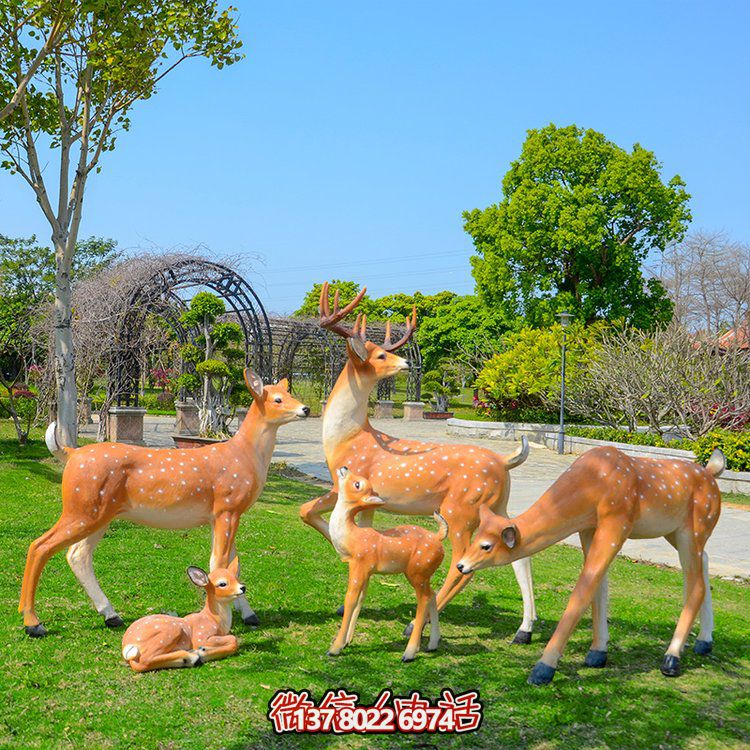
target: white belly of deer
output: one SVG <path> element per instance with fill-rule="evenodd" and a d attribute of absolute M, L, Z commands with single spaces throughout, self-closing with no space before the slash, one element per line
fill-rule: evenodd
<path fill-rule="evenodd" d="M 172 529 L 180 529 L 196 527 L 206 524 L 210 521 L 210 509 L 200 504 L 181 504 L 165 507 L 156 507 L 141 505 L 135 505 L 120 514 L 120 517 L 142 525 L 159 528 Z"/>
<path fill-rule="evenodd" d="M 642 512 L 641 516 L 634 524 L 629 538 L 638 539 L 644 539 L 661 537 L 672 532 L 681 526 L 684 517 L 684 513 L 677 517 L 666 512 L 661 512 L 655 509 L 649 509 Z"/>

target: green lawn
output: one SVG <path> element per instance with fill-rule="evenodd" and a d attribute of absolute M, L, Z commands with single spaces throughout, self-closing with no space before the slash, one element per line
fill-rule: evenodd
<path fill-rule="evenodd" d="M 737 493 L 722 493 L 722 498 L 723 502 L 728 503 L 732 503 L 750 506 L 750 495 L 748 495 Z"/>
<path fill-rule="evenodd" d="M 436 654 L 421 654 L 411 665 L 399 662 L 405 643 L 400 632 L 414 610 L 411 589 L 398 577 L 373 581 L 353 644 L 336 660 L 324 655 L 339 623 L 334 611 L 343 598 L 347 570 L 324 540 L 298 521 L 297 506 L 314 495 L 315 487 L 273 475 L 262 498 L 244 519 L 238 540 L 251 600 L 263 622 L 257 630 L 236 625 L 242 648 L 236 656 L 195 669 L 134 675 L 120 660 L 121 632 L 106 631 L 60 554 L 47 566 L 39 592 L 39 613 L 51 632 L 45 640 L 29 640 L 23 633 L 16 607 L 27 544 L 56 520 L 59 509 L 59 469 L 38 442 L 19 451 L 4 424 L 0 433 L 0 544 L 4 552 L 0 578 L 0 642 L 5 646 L 0 672 L 4 708 L 0 716 L 0 746 L 18 748 L 164 748 L 383 747 L 686 748 L 747 747 L 750 742 L 750 587 L 717 579 L 713 583 L 716 617 L 715 652 L 706 658 L 686 653 L 684 675 L 675 681 L 664 678 L 657 669 L 681 604 L 681 577 L 672 570 L 620 560 L 613 566 L 610 666 L 603 670 L 585 669 L 582 662 L 590 641 L 588 618 L 575 633 L 552 687 L 528 687 L 525 679 L 564 606 L 580 566 L 580 552 L 559 546 L 534 558 L 540 620 L 532 646 L 511 646 L 509 640 L 519 623 L 520 597 L 510 570 L 485 570 L 440 618 L 445 638 Z M 317 699 L 327 688 L 347 687 L 369 702 L 387 685 L 398 695 L 417 689 L 434 698 L 444 686 L 459 692 L 479 687 L 485 707 L 485 722 L 476 734 L 453 737 L 275 737 L 265 717 L 268 701 L 278 688 L 308 689 Z M 184 574 L 186 565 L 208 563 L 208 531 L 162 532 L 115 522 L 98 550 L 96 565 L 103 586 L 127 621 L 152 612 L 171 610 L 187 613 L 201 606 L 201 599 Z"/>

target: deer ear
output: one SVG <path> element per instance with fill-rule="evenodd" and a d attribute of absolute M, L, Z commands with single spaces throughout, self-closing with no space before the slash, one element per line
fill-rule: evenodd
<path fill-rule="evenodd" d="M 340 480 L 346 479 L 345 478 L 349 472 L 349 471 L 348 467 L 344 466 L 337 469 L 337 475 Z"/>
<path fill-rule="evenodd" d="M 244 368 L 244 378 L 248 390 L 256 401 L 263 401 L 264 386 L 263 382 L 259 376 L 249 368 Z"/>
<path fill-rule="evenodd" d="M 228 569 L 232 575 L 237 576 L 239 571 L 239 557 L 235 556 L 229 564 Z"/>
<path fill-rule="evenodd" d="M 513 549 L 516 545 L 517 541 L 517 529 L 513 524 L 503 529 L 501 533 L 501 537 L 503 542 L 509 549 Z"/>
<path fill-rule="evenodd" d="M 287 378 L 282 378 L 282 379 L 278 381 L 277 386 L 283 389 L 288 392 L 289 390 L 289 383 Z"/>
<path fill-rule="evenodd" d="M 193 584 L 199 587 L 206 587 L 209 582 L 208 574 L 202 569 L 196 566 L 191 566 L 187 568 L 187 574 Z"/>
<path fill-rule="evenodd" d="M 355 336 L 347 339 L 347 347 L 351 355 L 352 352 L 360 361 L 365 362 L 368 358 L 368 354 L 367 349 L 363 340 Z"/>

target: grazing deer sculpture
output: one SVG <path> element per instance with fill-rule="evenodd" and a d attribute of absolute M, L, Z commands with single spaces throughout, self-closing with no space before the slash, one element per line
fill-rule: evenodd
<path fill-rule="evenodd" d="M 121 627 L 123 622 L 100 587 L 93 569 L 93 552 L 113 519 L 122 518 L 151 527 L 181 529 L 210 524 L 213 532 L 210 569 L 225 568 L 236 555 L 235 538 L 241 515 L 255 503 L 263 488 L 280 426 L 309 415 L 309 408 L 290 395 L 286 379 L 267 387 L 253 371 L 245 370 L 245 382 L 254 400 L 237 433 L 231 439 L 216 445 L 182 450 L 149 448 L 117 443 L 101 443 L 73 449 L 59 447 L 56 442 L 54 422 L 47 430 L 47 444 L 53 454 L 66 464 L 62 478 L 62 514 L 51 529 L 31 543 L 26 562 L 19 606 L 27 635 L 41 638 L 47 632 L 35 613 L 35 596 L 40 575 L 49 558 L 61 549 L 68 547 L 67 561 L 108 627 Z M 257 624 L 257 617 L 243 596 L 237 602 L 245 624 Z"/>
<path fill-rule="evenodd" d="M 431 515 L 437 511 L 447 520 L 452 559 L 448 575 L 436 597 L 439 612 L 468 584 L 469 577 L 461 575 L 455 567 L 469 545 L 472 533 L 479 522 L 479 509 L 486 505 L 503 516 L 506 512 L 510 485 L 509 470 L 524 462 L 529 454 L 525 437 L 518 451 L 506 456 L 476 446 L 440 444 L 394 438 L 372 427 L 367 414 L 369 395 L 378 381 L 408 370 L 408 362 L 394 353 L 409 341 L 416 328 L 416 309 L 412 310 L 403 338 L 392 343 L 389 323 L 382 346 L 366 340 L 366 319 L 358 317 L 352 329 L 341 322 L 358 304 L 366 292 L 365 288 L 346 306 L 339 309 L 338 290 L 334 297 L 334 310 L 330 312 L 329 285 L 324 283 L 320 298 L 320 326 L 346 338 L 348 359 L 328 399 L 323 418 L 323 441 L 326 460 L 334 485 L 331 491 L 303 505 L 299 513 L 303 520 L 331 540 L 329 525 L 322 514 L 331 511 L 336 504 L 338 489 L 337 467 L 345 466 L 369 480 L 375 493 L 385 501 L 379 508 L 392 513 L 411 515 Z M 523 597 L 523 621 L 514 638 L 514 643 L 529 643 L 535 616 L 530 560 L 516 560 L 513 566 Z M 361 525 L 371 525 L 374 509 L 361 512 Z"/>
<path fill-rule="evenodd" d="M 230 634 L 232 615 L 232 603 L 245 593 L 245 586 L 238 581 L 239 561 L 236 556 L 227 568 L 218 568 L 209 574 L 200 568 L 192 566 L 187 569 L 188 576 L 193 583 L 206 590 L 206 604 L 200 612 L 181 617 L 160 614 L 147 616 L 135 621 L 125 632 L 122 642 L 122 655 L 134 671 L 141 672 L 162 669 L 198 666 L 206 661 L 220 659 L 235 653 L 238 648 L 237 638 Z"/>
<path fill-rule="evenodd" d="M 331 541 L 343 561 L 349 564 L 349 577 L 342 622 L 337 636 L 327 654 L 336 656 L 351 642 L 356 624 L 366 593 L 370 577 L 374 574 L 404 574 L 416 592 L 417 608 L 414 627 L 402 658 L 404 662 L 413 661 L 419 649 L 421 636 L 428 609 L 430 614 L 430 635 L 428 651 L 437 650 L 440 638 L 436 597 L 429 582 L 444 558 L 443 540 L 448 534 L 448 525 L 438 513 L 434 514 L 439 526 L 437 534 L 415 525 L 401 525 L 381 532 L 371 528 L 360 528 L 354 519 L 357 514 L 383 504 L 383 499 L 373 494 L 371 483 L 363 477 L 350 473 L 346 466 L 337 470 L 339 489 L 337 501 L 330 518 Z"/>
<path fill-rule="evenodd" d="M 604 667 L 607 659 L 608 634 L 607 615 L 607 569 L 627 538 L 664 538 L 677 549 L 684 577 L 684 606 L 661 666 L 662 674 L 672 677 L 680 675 L 680 655 L 700 609 L 700 632 L 693 650 L 700 655 L 712 651 L 713 614 L 708 573 L 708 556 L 703 549 L 718 520 L 722 501 L 715 478 L 726 468 L 723 454 L 716 449 L 705 468 L 686 460 L 633 458 L 613 447 L 597 447 L 576 460 L 532 506 L 510 522 L 482 508 L 481 524 L 469 549 L 456 567 L 467 576 L 479 569 L 506 564 L 534 554 L 578 531 L 584 553 L 584 566 L 563 615 L 528 681 L 537 686 L 551 682 L 567 641 L 586 609 L 592 605 L 593 643 L 584 663 L 590 667 Z"/>

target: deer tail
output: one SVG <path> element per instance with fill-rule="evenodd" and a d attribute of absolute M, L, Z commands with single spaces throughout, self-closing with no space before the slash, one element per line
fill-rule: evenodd
<path fill-rule="evenodd" d="M 47 428 L 45 435 L 45 442 L 50 453 L 56 457 L 63 465 L 67 463 L 69 455 L 72 451 L 72 449 L 59 445 L 56 435 L 56 421 L 52 421 Z"/>
<path fill-rule="evenodd" d="M 433 515 L 434 519 L 438 525 L 438 530 L 437 534 L 438 538 L 442 541 L 448 536 L 449 530 L 447 522 L 443 516 L 439 512 L 435 511 Z"/>
<path fill-rule="evenodd" d="M 138 647 L 134 644 L 127 644 L 123 647 L 122 654 L 124 660 L 129 661 L 138 660 L 140 656 L 140 651 Z"/>
<path fill-rule="evenodd" d="M 705 468 L 715 477 L 720 476 L 726 468 L 726 459 L 722 451 L 717 448 L 713 452 Z"/>

